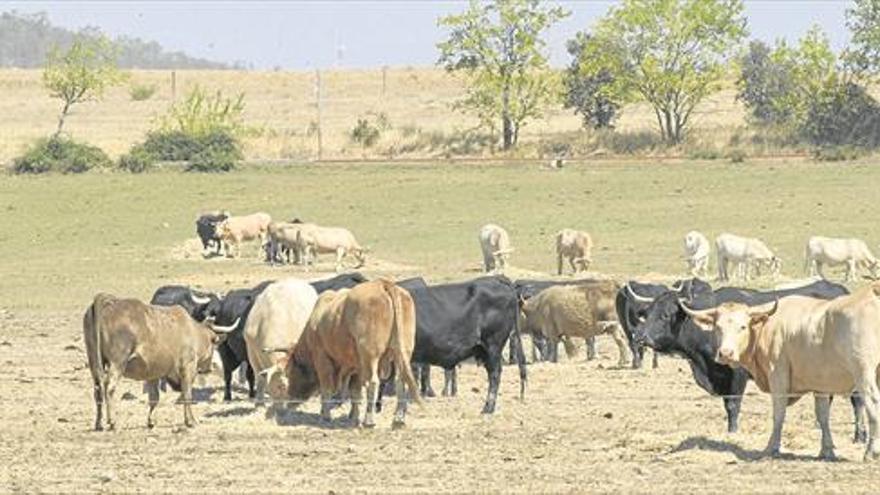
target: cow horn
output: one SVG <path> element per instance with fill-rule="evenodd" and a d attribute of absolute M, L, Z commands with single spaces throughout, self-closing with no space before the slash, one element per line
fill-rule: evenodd
<path fill-rule="evenodd" d="M 194 302 L 199 305 L 203 305 L 208 304 L 211 300 L 211 298 L 207 296 L 198 296 L 193 292 L 191 290 L 190 296 L 193 302 Z"/>
<path fill-rule="evenodd" d="M 218 326 L 211 323 L 210 325 L 212 330 L 217 333 L 229 333 L 237 328 L 240 321 L 240 317 L 235 320 L 233 324 L 228 326 Z"/>
<path fill-rule="evenodd" d="M 712 308 L 704 310 L 695 310 L 688 307 L 685 300 L 682 298 L 678 298 L 678 303 L 681 308 L 686 314 L 692 318 L 703 318 L 714 317 L 717 310 L 716 308 Z"/>
<path fill-rule="evenodd" d="M 766 308 L 767 304 L 755 307 L 749 309 L 749 313 L 750 317 L 756 317 L 765 315 L 769 317 L 777 311 L 778 307 L 779 300 L 775 299 L 772 306 L 768 311 Z"/>
<path fill-rule="evenodd" d="M 673 289 L 677 291 L 681 289 L 683 285 L 683 281 L 681 280 L 676 280 L 670 287 Z"/>
<path fill-rule="evenodd" d="M 625 286 L 627 291 L 633 299 L 640 303 L 649 304 L 653 302 L 655 298 L 650 298 L 638 295 L 631 287 L 629 283 L 626 283 Z"/>
<path fill-rule="evenodd" d="M 262 348 L 262 352 L 266 353 L 283 352 L 287 352 L 290 350 L 287 348 L 271 348 L 265 347 L 267 348 Z"/>

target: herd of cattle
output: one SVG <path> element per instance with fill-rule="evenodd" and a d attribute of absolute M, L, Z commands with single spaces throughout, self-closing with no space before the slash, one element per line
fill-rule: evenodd
<path fill-rule="evenodd" d="M 397 404 L 392 427 L 403 427 L 408 403 L 432 396 L 430 365 L 444 369 L 444 395 L 457 395 L 457 365 L 472 358 L 486 369 L 489 384 L 482 413 L 494 413 L 503 365 L 502 349 L 509 344 L 509 361 L 518 365 L 521 397 L 525 394 L 527 364 L 520 335 L 530 336 L 533 360 L 556 361 L 560 342 L 572 358 L 576 350 L 572 338 L 587 340 L 587 360 L 594 357 L 593 339 L 607 333 L 618 345 L 620 366 L 641 367 L 645 348 L 654 350 L 654 368 L 659 354 L 678 355 L 689 361 L 697 385 L 724 400 L 728 432 L 736 432 L 743 393 L 749 379 L 773 398 L 773 430 L 766 453 L 777 456 L 786 408 L 807 393 L 814 393 L 816 414 L 822 433 L 820 458 L 835 457 L 828 421 L 832 395 L 848 395 L 854 410 L 855 441 L 867 441 L 866 459 L 880 457 L 878 418 L 880 411 L 880 281 L 851 292 L 844 286 L 824 280 L 766 291 L 727 287 L 714 289 L 697 275 L 706 272 L 710 248 L 705 237 L 694 231 L 686 236 L 685 247 L 694 277 L 667 285 L 597 279 L 515 280 L 496 273 L 463 282 L 433 285 L 421 278 L 369 280 L 357 271 L 311 282 L 291 277 L 217 295 L 184 286 L 161 286 L 148 304 L 99 293 L 86 312 L 83 326 L 96 403 L 95 429 L 113 428 L 113 392 L 120 376 L 144 382 L 150 400 L 147 426 L 151 427 L 162 381 L 181 392 L 186 426 L 195 424 L 190 407 L 194 377 L 210 371 L 216 354 L 222 364 L 226 400 L 231 400 L 233 372 L 245 369 L 249 396 L 261 407 L 268 394 L 272 412 L 294 407 L 319 394 L 322 417 L 329 420 L 335 404 L 350 401 L 349 421 L 372 428 L 384 394 L 395 392 Z M 233 218 L 225 214 L 208 230 L 199 218 L 197 232 L 210 234 L 204 248 L 260 237 L 270 256 L 287 252 L 302 260 L 327 251 L 337 253 L 337 269 L 349 253 L 363 262 L 363 251 L 348 231 L 295 222 L 279 226 L 262 214 Z M 845 262 L 849 279 L 861 265 L 876 277 L 877 263 L 863 242 L 813 237 L 807 245 L 807 269 Z M 725 281 L 728 262 L 746 279 L 751 267 L 766 267 L 776 273 L 781 263 L 761 241 L 724 234 L 716 239 L 720 279 Z M 576 273 L 589 267 L 592 241 L 587 233 L 565 229 L 557 234 L 558 271 L 566 257 Z M 489 224 L 478 233 L 486 271 L 502 271 L 513 248 L 506 230 Z"/>

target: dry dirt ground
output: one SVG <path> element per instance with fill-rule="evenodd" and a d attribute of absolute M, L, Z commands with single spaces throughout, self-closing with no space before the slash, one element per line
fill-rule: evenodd
<path fill-rule="evenodd" d="M 238 392 L 232 404 L 220 402 L 220 389 L 200 389 L 195 412 L 200 424 L 192 430 L 182 427 L 182 411 L 173 394 L 164 394 L 157 414 L 158 426 L 152 431 L 145 429 L 146 402 L 139 383 L 124 380 L 117 394 L 131 393 L 131 399 L 118 401 L 118 431 L 93 433 L 94 406 L 81 338 L 80 315 L 67 312 L 15 313 L 0 313 L 0 374 L 2 433 L 0 448 L 0 491 L 5 492 L 245 492 L 628 492 L 677 493 L 694 490 L 709 492 L 878 492 L 878 465 L 861 463 L 863 446 L 851 444 L 851 411 L 845 399 L 835 402 L 832 419 L 840 463 L 817 462 L 819 432 L 814 426 L 811 399 L 806 398 L 790 409 L 784 436 L 785 459 L 758 459 L 769 433 L 769 399 L 751 386 L 743 407 L 740 434 L 726 435 L 722 400 L 708 396 L 694 384 L 687 363 L 675 358 L 662 359 L 658 370 L 615 369 L 616 351 L 611 339 L 599 341 L 599 360 L 585 363 L 582 357 L 556 364 L 530 365 L 526 402 L 519 402 L 516 367 L 505 367 L 498 411 L 493 417 L 479 414 L 486 387 L 485 372 L 470 363 L 461 367 L 459 397 L 429 399 L 423 407 L 412 406 L 406 430 L 390 430 L 390 412 L 382 412 L 375 430 L 349 429 L 342 422 L 347 406 L 334 411 L 339 421 L 329 425 L 318 422 L 315 400 L 283 426 L 268 419 Z M 435 388 L 442 386 L 440 373 L 434 373 Z M 219 386 L 220 381 L 210 376 L 208 385 Z"/>

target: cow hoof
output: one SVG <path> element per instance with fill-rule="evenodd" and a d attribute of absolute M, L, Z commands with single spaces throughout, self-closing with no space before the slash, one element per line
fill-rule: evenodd
<path fill-rule="evenodd" d="M 155 427 L 155 423 L 153 422 L 148 422 L 147 424 L 147 428 L 149 429 L 153 429 Z"/>
<path fill-rule="evenodd" d="M 854 436 L 853 443 L 867 443 L 867 432 L 864 430 L 857 430 Z"/>
<path fill-rule="evenodd" d="M 105 431 L 102 425 L 98 424 L 94 426 L 94 431 L 99 432 Z"/>
<path fill-rule="evenodd" d="M 834 451 L 829 449 L 830 450 L 822 450 L 818 455 L 819 460 L 830 462 L 834 462 L 838 460 L 837 456 L 835 455 Z"/>
<path fill-rule="evenodd" d="M 365 421 L 362 425 L 363 428 L 366 429 L 371 429 L 375 428 L 375 423 L 373 422 L 367 422 Z M 355 428 L 357 425 L 356 421 L 354 424 Z"/>
<path fill-rule="evenodd" d="M 777 459 L 781 457 L 781 453 L 779 449 L 777 449 L 769 448 L 764 450 L 762 456 L 766 458 L 775 459 Z"/>
<path fill-rule="evenodd" d="M 424 394 L 423 392 L 423 397 L 432 398 L 436 397 L 436 394 L 434 390 L 432 389 L 427 389 Z"/>
<path fill-rule="evenodd" d="M 402 420 L 394 420 L 391 425 L 392 429 L 392 430 L 396 430 L 405 429 L 406 426 L 404 421 Z"/>
<path fill-rule="evenodd" d="M 108 428 L 109 431 L 115 431 L 115 423 L 109 423 Z"/>

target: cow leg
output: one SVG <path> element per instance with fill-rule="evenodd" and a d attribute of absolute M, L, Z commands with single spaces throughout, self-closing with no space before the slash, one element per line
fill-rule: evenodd
<path fill-rule="evenodd" d="M 827 278 L 824 273 L 824 267 L 822 262 L 816 261 L 815 263 L 817 272 L 822 279 L 827 279 Z"/>
<path fill-rule="evenodd" d="M 558 253 L 557 258 L 557 275 L 562 275 L 563 267 L 563 255 Z"/>
<path fill-rule="evenodd" d="M 407 411 L 407 407 L 409 399 L 409 395 L 406 390 L 406 384 L 404 379 L 402 373 L 398 373 L 395 380 L 397 400 L 397 404 L 392 424 L 392 429 L 399 429 L 405 427 L 405 419 Z M 410 390 L 409 393 L 414 394 L 418 392 L 415 390 Z"/>
<path fill-rule="evenodd" d="M 417 376 L 420 382 L 422 396 L 430 398 L 436 397 L 436 393 L 433 389 L 431 381 L 431 374 L 430 365 L 426 363 L 418 364 L 419 367 Z"/>
<path fill-rule="evenodd" d="M 656 369 L 659 368 L 659 360 L 658 362 L 659 357 L 659 353 L 655 351 L 652 351 L 652 369 Z"/>
<path fill-rule="evenodd" d="M 511 365 L 516 363 L 516 351 L 518 343 L 516 338 L 511 336 L 508 341 L 508 364 Z"/>
<path fill-rule="evenodd" d="M 847 261 L 847 269 L 845 277 L 845 282 L 849 282 L 855 280 L 856 268 L 856 264 L 855 259 L 851 259 Z"/>
<path fill-rule="evenodd" d="M 640 369 L 642 366 L 642 361 L 644 357 L 645 347 L 640 345 L 633 339 L 629 339 L 628 343 L 633 356 L 632 363 L 632 369 Z"/>
<path fill-rule="evenodd" d="M 341 272 L 343 267 L 342 264 L 343 259 L 346 253 L 344 248 L 340 246 L 336 251 L 336 263 L 335 270 L 337 273 Z"/>
<path fill-rule="evenodd" d="M 360 415 L 360 407 L 363 400 L 363 384 L 359 377 L 352 377 L 349 386 L 350 401 L 351 403 L 348 419 L 353 427 L 357 427 L 359 425 Z M 375 408 L 376 400 L 376 394 L 370 396 L 368 391 L 367 414 L 370 415 L 370 411 Z M 365 427 L 366 425 L 366 418 L 365 420 Z"/>
<path fill-rule="evenodd" d="M 611 331 L 611 335 L 617 345 L 619 353 L 619 357 L 618 366 L 622 368 L 626 366 L 628 357 L 626 337 L 619 323 L 614 323 Z M 593 349 L 593 353 L 595 356 L 595 349 Z"/>
<path fill-rule="evenodd" d="M 877 449 L 877 445 L 880 440 L 880 431 L 878 431 L 878 413 L 880 413 L 880 391 L 878 391 L 876 369 L 867 369 L 862 371 L 861 376 L 857 378 L 856 389 L 861 396 L 865 407 L 868 419 L 868 437 L 866 450 L 864 460 L 876 460 L 880 455 Z"/>
<path fill-rule="evenodd" d="M 492 352 L 491 349 L 488 353 L 485 364 L 486 372 L 487 370 L 489 384 L 486 401 L 482 413 L 485 414 L 490 414 L 494 413 L 500 381 L 501 368 L 500 352 Z"/>
<path fill-rule="evenodd" d="M 184 422 L 186 426 L 191 428 L 195 426 L 195 420 L 192 411 L 192 401 L 193 403 L 192 395 L 193 373 L 187 370 L 183 370 L 181 374 L 181 399 L 183 403 L 184 413 Z"/>
<path fill-rule="evenodd" d="M 819 458 L 823 460 L 837 460 L 834 451 L 834 447 L 829 424 L 829 420 L 831 401 L 829 395 L 819 394 L 814 394 L 814 406 L 816 417 L 821 429 L 821 448 Z"/>
<path fill-rule="evenodd" d="M 770 380 L 770 389 L 772 396 L 773 418 L 773 429 L 767 446 L 765 450 L 765 454 L 773 457 L 778 457 L 780 453 L 782 430 L 787 408 L 789 401 L 788 393 L 789 391 L 789 371 L 788 366 L 779 366 L 771 373 Z"/>
<path fill-rule="evenodd" d="M 231 391 L 234 368 L 233 364 L 235 360 L 233 353 L 226 345 L 222 345 L 217 348 L 223 364 L 224 384 L 224 401 L 228 402 L 232 400 Z"/>
<path fill-rule="evenodd" d="M 147 388 L 149 406 L 147 422 L 147 427 L 151 429 L 155 426 L 153 415 L 154 411 L 158 404 L 160 395 L 159 392 L 158 380 L 155 380 L 146 382 L 146 390 Z"/>
<path fill-rule="evenodd" d="M 867 443 L 867 431 L 865 427 L 865 406 L 864 401 L 858 392 L 853 392 L 850 396 L 850 401 L 853 407 L 854 421 L 854 443 Z"/>
<path fill-rule="evenodd" d="M 597 356 L 596 347 L 596 340 L 594 336 L 586 339 L 585 343 L 586 345 L 586 360 L 589 361 L 595 360 Z"/>
<path fill-rule="evenodd" d="M 444 387 L 442 395 L 445 397 L 452 397 L 457 396 L 457 367 L 454 367 L 444 370 Z"/>
<path fill-rule="evenodd" d="M 109 430 L 115 430 L 115 423 L 112 412 L 114 407 L 115 391 L 118 381 L 120 373 L 113 365 L 109 365 L 105 375 L 104 390 L 104 397 L 106 408 L 107 422 Z"/>
<path fill-rule="evenodd" d="M 367 401 L 365 418 L 363 424 L 364 428 L 371 428 L 375 427 L 374 412 L 375 401 L 379 384 L 379 358 L 377 357 L 367 362 L 361 361 L 361 370 L 366 370 L 366 375 L 362 380 L 366 385 Z M 398 373 L 398 381 L 400 378 L 401 373 Z M 397 401 L 401 400 L 400 394 Z M 360 375 L 358 378 L 361 379 Z"/>
<path fill-rule="evenodd" d="M 96 416 L 94 429 L 97 431 L 103 431 L 103 423 L 102 418 L 105 399 L 105 385 L 103 377 L 94 378 L 94 398 L 96 405 Z"/>

